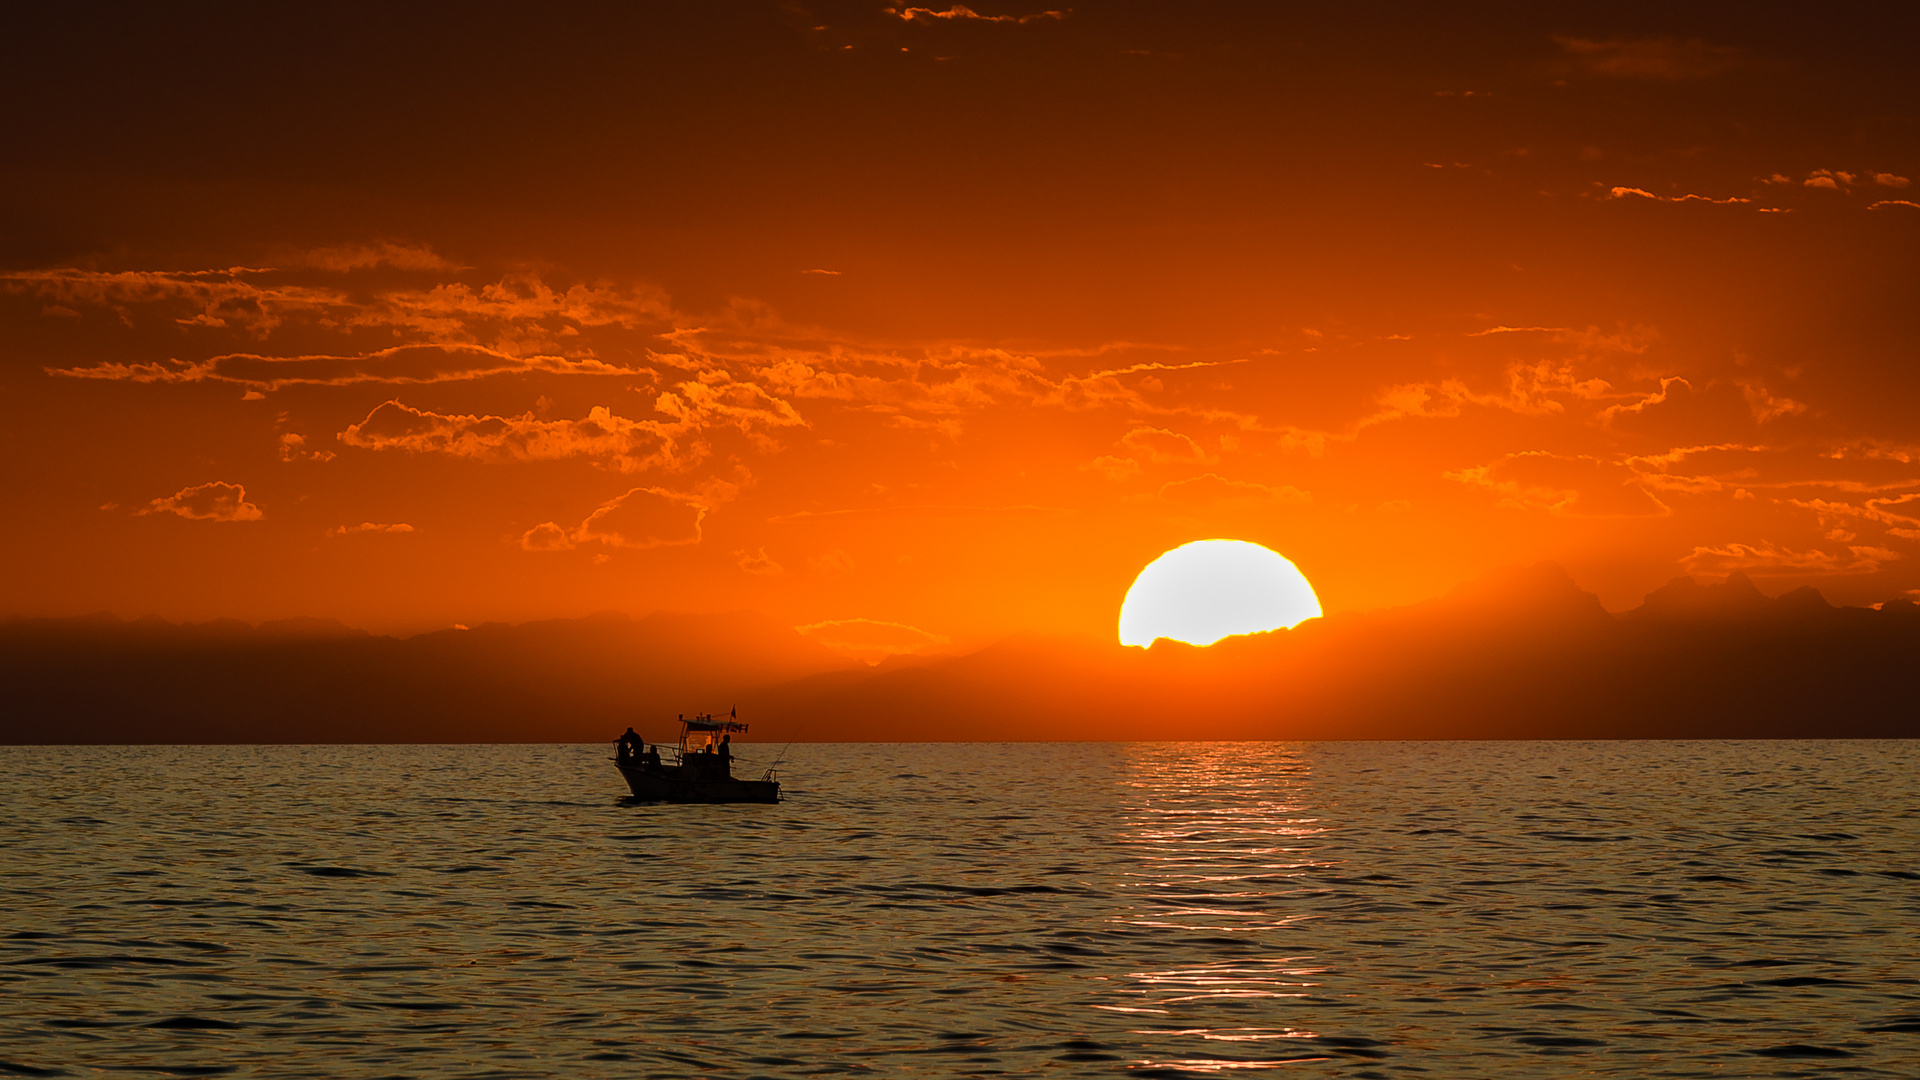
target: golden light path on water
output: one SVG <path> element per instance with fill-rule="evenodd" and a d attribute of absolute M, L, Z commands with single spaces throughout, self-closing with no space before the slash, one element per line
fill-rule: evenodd
<path fill-rule="evenodd" d="M 1168 1023 L 1132 1029 L 1146 1037 L 1185 1037 L 1232 1044 L 1320 1038 L 1318 1032 L 1293 1027 L 1186 1025 L 1178 1021 L 1217 1016 L 1222 1010 L 1284 1016 L 1283 1000 L 1306 997 L 1325 970 L 1308 955 L 1268 955 L 1270 938 L 1313 916 L 1282 913 L 1271 907 L 1277 896 L 1307 891 L 1306 872 L 1329 864 L 1315 858 L 1307 841 L 1327 831 L 1320 818 L 1309 810 L 1310 768 L 1295 749 L 1277 745 L 1189 744 L 1176 754 L 1151 745 L 1130 746 L 1121 780 L 1123 815 L 1120 842 L 1136 861 L 1121 889 L 1133 902 L 1114 920 L 1134 927 L 1212 938 L 1218 952 L 1245 953 L 1202 963 L 1127 972 L 1137 1004 L 1093 1006 L 1108 1011 L 1164 1018 Z M 1138 1061 L 1136 1067 L 1204 1072 L 1274 1068 L 1330 1058 L 1311 1054 L 1284 1058 L 1169 1058 Z"/>

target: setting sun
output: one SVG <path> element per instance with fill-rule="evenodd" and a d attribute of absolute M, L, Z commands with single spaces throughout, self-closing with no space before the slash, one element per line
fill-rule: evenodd
<path fill-rule="evenodd" d="M 1187 543 L 1159 557 L 1141 571 L 1124 600 L 1118 624 L 1121 644 L 1144 647 L 1163 637 L 1205 647 L 1227 636 L 1291 627 L 1307 619 L 1321 616 L 1321 607 L 1310 584 L 1290 560 L 1260 545 L 1236 540 L 1212 539 Z"/>

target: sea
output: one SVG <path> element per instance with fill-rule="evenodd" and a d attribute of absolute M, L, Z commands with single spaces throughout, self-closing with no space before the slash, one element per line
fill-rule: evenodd
<path fill-rule="evenodd" d="M 0 1076 L 519 1077 L 1635 1077 L 1920 1076 L 1920 742 L 1591 742 L 793 744 L 779 767 L 785 798 L 776 805 L 686 806 L 631 802 L 604 745 L 4 747 L 0 759 Z M 759 774 L 779 750 L 743 745 L 737 774 Z"/>

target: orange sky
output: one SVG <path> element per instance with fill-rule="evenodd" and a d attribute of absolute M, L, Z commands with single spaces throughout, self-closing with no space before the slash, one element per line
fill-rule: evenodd
<path fill-rule="evenodd" d="M 1341 14 L 1258 5 L 1024 7 L 983 2 L 971 8 L 780 4 L 473 15 L 336 10 L 268 22 L 250 9 L 5 16 L 3 92 L 9 163 L 0 184 L 0 402 L 8 519 L 0 613 L 334 618 L 383 632 L 592 612 L 761 610 L 829 639 L 887 649 L 974 645 L 1020 630 L 1109 635 L 1137 569 L 1179 542 L 1218 535 L 1265 543 L 1298 563 L 1332 612 L 1414 602 L 1499 565 L 1553 559 L 1618 609 L 1675 575 L 1747 570 L 1770 592 L 1813 583 L 1837 603 L 1871 603 L 1920 590 L 1920 121 L 1916 76 L 1891 12 L 1596 6 L 1577 13 Z"/>

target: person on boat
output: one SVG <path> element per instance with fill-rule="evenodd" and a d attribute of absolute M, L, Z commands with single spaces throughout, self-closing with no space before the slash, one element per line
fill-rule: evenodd
<path fill-rule="evenodd" d="M 730 761 L 731 757 L 730 742 L 730 734 L 724 734 L 717 751 L 720 758 L 724 761 Z"/>
<path fill-rule="evenodd" d="M 637 734 L 630 725 L 616 743 L 616 759 L 622 761 L 630 760 L 637 756 L 644 745 L 643 740 Z"/>
<path fill-rule="evenodd" d="M 644 764 L 651 768 L 659 768 L 661 761 L 658 745 L 649 745 L 645 747 L 644 758 Z"/>

